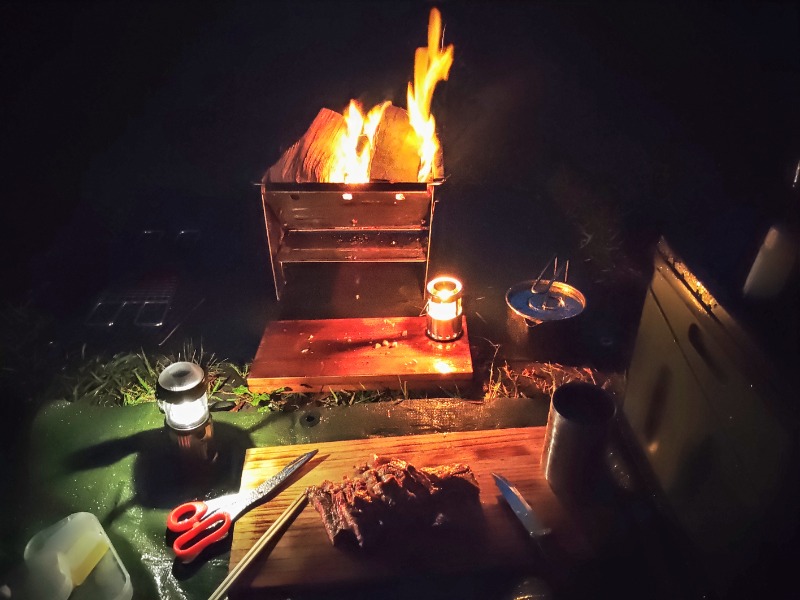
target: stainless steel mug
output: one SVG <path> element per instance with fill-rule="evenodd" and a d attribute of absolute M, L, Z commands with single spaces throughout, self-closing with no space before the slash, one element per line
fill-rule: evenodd
<path fill-rule="evenodd" d="M 542 464 L 547 481 L 555 493 L 580 494 L 588 492 L 597 482 L 602 470 L 610 430 L 616 411 L 614 400 L 608 392 L 597 385 L 580 381 L 571 381 L 557 388 L 552 397 L 548 417 L 542 459 Z"/>

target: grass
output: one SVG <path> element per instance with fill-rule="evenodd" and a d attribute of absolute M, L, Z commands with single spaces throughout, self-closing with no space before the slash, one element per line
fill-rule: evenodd
<path fill-rule="evenodd" d="M 158 376 L 167 365 L 177 361 L 195 362 L 204 368 L 209 380 L 209 396 L 213 397 L 220 392 L 225 382 L 223 364 L 212 354 L 205 353 L 202 346 L 198 349 L 190 342 L 184 344 L 182 350 L 173 355 L 149 355 L 143 351 L 136 353 L 120 353 L 108 358 L 98 355 L 86 356 L 84 352 L 68 361 L 60 376 L 55 378 L 45 395 L 51 399 L 62 399 L 72 402 L 83 402 L 103 406 L 130 406 L 156 401 L 156 387 Z"/>
<path fill-rule="evenodd" d="M 246 385 L 242 384 L 230 390 L 240 402 L 246 402 L 256 409 L 260 412 L 265 412 L 281 410 L 286 403 L 281 398 L 281 394 L 285 388 L 280 388 L 270 392 L 252 392 Z"/>
<path fill-rule="evenodd" d="M 518 382 L 520 375 L 514 371 L 505 360 L 498 366 L 498 356 L 501 346 L 483 338 L 493 350 L 492 355 L 486 368 L 487 371 L 486 380 L 483 386 L 483 398 L 487 400 L 502 397 L 527 397 L 521 390 Z"/>
<path fill-rule="evenodd" d="M 357 390 L 331 390 L 326 393 L 287 393 L 285 387 L 266 392 L 257 392 L 250 389 L 247 384 L 250 365 L 217 359 L 215 355 L 206 353 L 201 346 L 198 350 L 189 341 L 177 355 L 154 355 L 142 351 L 135 353 L 120 353 L 108 358 L 97 356 L 87 356 L 82 351 L 55 379 L 45 395 L 50 399 L 62 399 L 71 402 L 105 406 L 132 406 L 156 401 L 156 387 L 158 376 L 165 367 L 176 361 L 195 362 L 205 369 L 208 379 L 208 396 L 212 410 L 256 410 L 260 412 L 287 411 L 310 405 L 331 407 L 407 399 L 411 397 L 407 382 L 399 381 L 399 389 L 372 390 L 364 388 Z"/>
<path fill-rule="evenodd" d="M 474 387 L 462 389 L 409 390 L 408 383 L 399 379 L 395 389 L 330 390 L 326 393 L 289 393 L 283 388 L 262 392 L 251 391 L 246 383 L 251 364 L 221 359 L 186 340 L 180 350 L 168 355 L 145 352 L 124 352 L 111 356 L 89 355 L 86 345 L 58 359 L 44 341 L 48 324 L 39 314 L 23 307 L 11 307 L 3 313 L 3 326 L 0 338 L 3 357 L 0 379 L 16 398 L 28 401 L 31 408 L 45 400 L 63 400 L 109 407 L 138 405 L 156 401 L 156 385 L 159 374 L 168 365 L 177 361 L 190 361 L 201 365 L 207 374 L 209 402 L 212 410 L 255 410 L 260 412 L 289 411 L 306 406 L 349 406 L 368 403 L 404 401 L 412 398 L 443 397 L 482 401 L 503 397 L 519 398 L 549 395 L 568 378 L 595 379 L 591 371 L 550 364 L 532 365 L 514 368 L 501 356 L 501 345 L 484 338 L 486 342 L 474 358 L 476 374 Z"/>
<path fill-rule="evenodd" d="M 502 397 L 521 398 L 549 395 L 568 379 L 578 378 L 595 382 L 595 373 L 590 369 L 567 367 L 553 363 L 544 363 L 514 368 L 501 356 L 501 346 L 487 340 L 490 349 L 484 358 L 477 357 L 477 379 L 481 381 L 478 394 L 474 398 L 467 389 L 441 389 L 410 392 L 407 382 L 399 380 L 396 389 L 386 389 L 330 390 L 324 393 L 288 393 L 284 387 L 262 393 L 251 390 L 246 383 L 250 365 L 221 360 L 188 342 L 176 355 L 149 355 L 144 352 L 118 354 L 108 359 L 82 356 L 72 369 L 62 373 L 49 397 L 106 406 L 131 406 L 155 401 L 157 376 L 168 365 L 181 359 L 199 364 L 207 372 L 209 402 L 213 410 L 255 410 L 261 412 L 290 411 L 309 405 L 326 407 L 349 406 L 368 403 L 404 401 L 412 398 L 445 397 L 483 401 Z"/>
<path fill-rule="evenodd" d="M 491 349 L 481 360 L 480 355 L 476 363 L 482 383 L 483 400 L 491 400 L 497 398 L 551 398 L 556 389 L 569 381 L 577 380 L 589 382 L 619 394 L 625 387 L 625 374 L 598 371 L 592 368 L 571 366 L 553 362 L 526 362 L 512 365 L 500 355 L 501 346 L 483 338 Z"/>
<path fill-rule="evenodd" d="M 156 384 L 159 375 L 168 364 L 183 360 L 198 363 L 207 373 L 209 402 L 213 410 L 256 410 L 261 412 L 288 411 L 309 405 L 331 407 L 431 397 L 473 398 L 477 400 L 516 393 L 512 372 L 492 369 L 488 384 L 482 384 L 485 390 L 454 389 L 409 390 L 408 383 L 399 379 L 394 389 L 331 390 L 326 393 L 288 393 L 284 388 L 259 393 L 249 389 L 247 382 L 250 364 L 221 359 L 189 341 L 185 341 L 180 349 L 171 354 L 162 354 L 155 351 L 122 352 L 111 355 L 90 352 L 86 343 L 67 350 L 48 345 L 50 321 L 32 308 L 19 305 L 7 307 L 1 314 L 0 349 L 2 353 L 2 371 L 0 377 L 6 388 L 13 387 L 13 397 L 28 401 L 32 409 L 43 402 L 57 400 L 111 407 L 133 406 L 156 401 Z M 494 359 L 498 359 L 499 345 L 494 345 Z"/>
<path fill-rule="evenodd" d="M 388 401 L 392 401 L 400 399 L 408 398 L 407 384 L 400 381 L 401 391 L 385 390 L 368 390 L 362 386 L 362 390 L 345 390 L 337 392 L 332 388 L 328 394 L 321 394 L 317 401 L 317 403 L 323 406 L 350 406 L 358 404 Z"/>

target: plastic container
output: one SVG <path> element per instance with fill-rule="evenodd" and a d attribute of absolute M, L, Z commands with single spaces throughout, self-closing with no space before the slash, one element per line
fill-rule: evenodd
<path fill-rule="evenodd" d="M 92 513 L 80 512 L 72 514 L 33 536 L 24 549 L 24 558 L 28 573 L 27 592 L 30 597 L 51 600 L 131 600 L 133 592 L 130 577 L 99 521 Z"/>

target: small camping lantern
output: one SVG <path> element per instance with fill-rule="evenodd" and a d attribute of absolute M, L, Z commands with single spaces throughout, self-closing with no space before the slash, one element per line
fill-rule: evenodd
<path fill-rule="evenodd" d="M 452 341 L 458 339 L 463 332 L 462 323 L 462 305 L 463 287 L 461 282 L 453 277 L 441 276 L 430 281 L 426 288 L 428 297 L 426 305 L 427 315 L 427 335 L 435 341 Z"/>
<path fill-rule="evenodd" d="M 209 410 L 206 391 L 207 383 L 204 370 L 197 364 L 190 362 L 176 362 L 164 369 L 158 378 L 157 389 L 157 397 L 160 409 L 164 412 L 166 426 L 181 452 L 188 458 L 212 461 L 217 457 L 213 445 L 213 426 Z"/>

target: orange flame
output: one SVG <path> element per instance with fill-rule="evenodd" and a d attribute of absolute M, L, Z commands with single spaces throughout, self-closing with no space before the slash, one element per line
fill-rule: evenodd
<path fill-rule="evenodd" d="M 385 108 L 391 103 L 387 101 L 372 108 L 365 118 L 359 105 L 355 100 L 351 101 L 344 115 L 346 129 L 339 137 L 329 178 L 330 182 L 357 183 L 364 183 L 369 182 L 369 171 L 373 148 L 375 133 Z"/>
<path fill-rule="evenodd" d="M 428 29 L 428 47 L 417 48 L 415 53 L 414 82 L 408 84 L 407 103 L 410 122 L 420 139 L 420 166 L 418 181 L 426 181 L 431 174 L 436 154 L 440 146 L 436 130 L 435 120 L 430 111 L 432 97 L 436 86 L 439 81 L 447 80 L 453 62 L 454 48 L 452 44 L 442 50 L 440 46 L 441 32 L 441 15 L 437 8 L 431 8 Z"/>
<path fill-rule="evenodd" d="M 434 171 L 434 161 L 440 146 L 436 131 L 435 119 L 430 112 L 432 97 L 437 83 L 447 79 L 453 60 L 454 48 L 452 44 L 442 50 L 439 43 L 442 36 L 441 15 L 437 8 L 432 8 L 429 19 L 428 32 L 428 46 L 419 48 L 415 51 L 414 81 L 408 83 L 407 98 L 409 121 L 419 139 L 420 164 L 417 181 L 424 182 L 437 175 Z M 339 137 L 334 152 L 331 169 L 327 180 L 331 182 L 356 183 L 366 183 L 370 181 L 370 166 L 374 148 L 374 137 L 384 111 L 391 102 L 387 101 L 372 108 L 365 117 L 358 102 L 352 99 L 344 115 L 346 129 Z"/>

